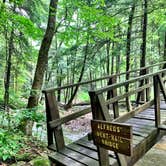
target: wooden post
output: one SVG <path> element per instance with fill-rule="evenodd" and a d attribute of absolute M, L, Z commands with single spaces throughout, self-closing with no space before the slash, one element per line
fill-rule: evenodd
<path fill-rule="evenodd" d="M 161 91 L 164 97 L 165 102 L 166 100 L 166 91 L 164 82 L 161 76 L 162 75 L 158 75 L 159 84 L 160 84 Z"/>
<path fill-rule="evenodd" d="M 58 151 L 64 148 L 65 144 L 62 130 L 61 126 L 56 127 L 55 129 L 51 129 L 49 123 L 50 121 L 55 120 L 60 118 L 59 112 L 57 104 L 56 99 L 54 92 L 49 92 L 51 93 L 45 93 L 46 103 L 46 112 L 47 122 L 47 126 L 48 146 L 52 145 L 53 143 L 54 145 L 53 138 L 54 135 L 55 139 L 56 147 L 57 151 Z"/>
<path fill-rule="evenodd" d="M 90 91 L 89 94 L 91 102 L 91 107 L 92 111 L 93 119 L 100 120 L 105 120 L 101 110 L 101 108 L 98 97 L 95 93 L 95 91 Z M 109 166 L 109 158 L 108 151 L 105 149 L 98 146 L 97 145 L 98 156 L 99 158 L 99 162 L 100 166 Z"/>
<path fill-rule="evenodd" d="M 146 88 L 146 101 L 150 101 L 150 88 Z M 145 81 L 145 84 L 149 84 L 150 83 L 150 79 L 148 77 Z M 149 74 L 149 68 L 146 69 L 146 74 Z"/>
<path fill-rule="evenodd" d="M 158 128 L 160 125 L 160 86 L 159 82 L 158 77 L 156 74 L 153 78 L 154 88 L 154 97 L 155 111 L 155 126 Z"/>
<path fill-rule="evenodd" d="M 102 94 L 97 95 L 96 96 L 95 91 L 90 91 L 89 94 L 91 101 L 91 107 L 92 111 L 93 119 L 99 120 L 103 120 L 110 121 L 112 120 L 110 115 L 109 112 L 109 111 L 105 104 L 105 100 Z M 99 147 L 97 147 L 98 152 L 99 162 L 100 166 L 108 166 L 109 164 L 109 160 L 108 151 L 106 149 Z M 118 153 L 115 153 L 118 163 L 121 166 L 127 166 L 127 162 L 125 156 Z M 117 111 L 115 108 L 115 112 Z M 116 116 L 115 114 L 114 116 Z"/>

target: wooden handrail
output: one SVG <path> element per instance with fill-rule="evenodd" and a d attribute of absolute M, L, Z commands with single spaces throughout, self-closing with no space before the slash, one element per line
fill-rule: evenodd
<path fill-rule="evenodd" d="M 94 91 L 97 95 L 111 90 L 115 88 L 118 88 L 122 86 L 126 86 L 128 84 L 134 83 L 134 82 L 143 80 L 144 79 L 148 79 L 146 78 L 152 77 L 161 73 L 162 73 L 166 72 L 166 69 L 161 69 L 163 70 L 159 70 L 158 72 L 148 74 L 141 76 L 128 80 L 124 82 L 122 82 L 115 84 L 107 86 L 103 88 L 101 88 L 97 90 L 92 90 L 90 91 Z"/>
<path fill-rule="evenodd" d="M 86 114 L 90 113 L 91 112 L 91 108 L 89 107 L 84 109 L 83 109 L 79 111 L 73 113 L 61 118 L 54 120 L 50 121 L 49 124 L 51 128 L 55 128 L 65 123 L 75 119 Z"/>
<path fill-rule="evenodd" d="M 122 99 L 130 96 L 145 89 L 148 88 L 149 88 L 154 84 L 151 83 L 149 84 L 147 84 L 134 90 L 128 92 L 123 94 L 124 95 L 120 95 L 110 99 L 106 101 L 106 105 L 114 103 L 117 101 L 121 100 Z"/>
<path fill-rule="evenodd" d="M 130 70 L 129 71 L 120 73 L 107 76 L 106 76 L 96 79 L 88 81 L 85 81 L 77 83 L 66 85 L 61 87 L 53 88 L 43 89 L 42 92 L 45 93 L 49 93 L 55 91 L 62 90 L 67 88 L 71 88 L 76 86 L 81 85 L 87 84 L 99 81 L 112 78 L 115 77 L 116 77 L 127 74 L 134 72 L 139 72 L 139 71 L 147 69 L 153 67 L 162 65 L 166 63 L 166 61 L 165 61 L 158 63 L 144 67 L 138 69 Z"/>

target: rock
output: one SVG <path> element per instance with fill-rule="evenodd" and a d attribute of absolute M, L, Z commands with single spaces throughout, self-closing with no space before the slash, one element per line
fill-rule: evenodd
<path fill-rule="evenodd" d="M 19 162 L 13 164 L 10 166 L 27 166 L 27 163 L 23 161 L 19 161 Z"/>
<path fill-rule="evenodd" d="M 33 159 L 34 157 L 32 154 L 28 153 L 24 153 L 22 154 L 18 154 L 14 157 L 16 157 L 16 161 L 29 161 Z"/>
<path fill-rule="evenodd" d="M 42 157 L 38 157 L 29 162 L 30 165 L 31 163 L 31 166 L 50 166 L 50 164 L 48 158 Z"/>

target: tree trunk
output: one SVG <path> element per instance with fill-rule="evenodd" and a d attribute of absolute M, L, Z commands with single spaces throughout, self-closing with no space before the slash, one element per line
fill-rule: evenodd
<path fill-rule="evenodd" d="M 142 39 L 141 52 L 140 67 L 141 69 L 141 67 L 145 67 L 146 63 L 146 46 L 147 30 L 147 24 L 148 20 L 147 13 L 148 15 L 147 11 L 148 5 L 147 0 L 142 1 L 144 2 L 143 7 L 143 13 L 144 11 L 143 17 L 142 32 Z M 137 100 L 138 103 L 140 99 L 141 96 L 141 100 L 144 101 L 145 101 L 145 91 L 141 91 L 143 92 L 138 93 Z M 143 75 L 147 74 L 146 73 L 146 69 L 140 71 L 140 76 Z M 144 84 L 144 80 L 141 81 L 139 86 L 142 86 Z"/>
<path fill-rule="evenodd" d="M 83 64 L 80 74 L 78 81 L 78 83 L 81 82 L 81 81 L 83 77 L 86 64 L 88 52 L 89 42 L 88 40 L 90 39 L 87 39 L 87 43 L 85 47 L 85 51 Z M 73 100 L 77 93 L 79 86 L 78 84 L 75 88 L 73 93 L 70 98 L 68 102 L 65 106 L 65 109 L 67 109 L 71 107 L 72 105 Z"/>
<path fill-rule="evenodd" d="M 7 39 L 8 41 L 7 36 L 7 32 L 5 33 L 6 43 L 6 68 L 5 72 L 4 85 L 5 89 L 4 98 L 4 110 L 10 111 L 9 110 L 8 106 L 9 102 L 9 91 L 10 85 L 11 73 L 12 57 L 14 50 L 13 39 L 14 41 L 14 31 L 13 27 L 12 27 L 9 40 L 8 42 Z M 16 7 L 15 3 L 12 10 L 14 14 Z M 8 44 L 8 48 L 7 50 L 7 46 Z M 5 3 L 5 1 L 2 2 Z"/>
<path fill-rule="evenodd" d="M 112 53 L 111 66 L 111 74 L 115 73 L 114 72 L 114 56 L 115 58 L 114 53 L 114 41 L 112 44 Z"/>
<path fill-rule="evenodd" d="M 143 25 L 142 29 L 143 28 L 142 38 L 141 53 L 142 51 L 141 56 L 140 63 L 140 67 L 145 67 L 146 61 L 146 44 L 147 30 L 147 0 L 144 0 L 144 12 L 143 21 Z M 142 75 L 146 74 L 146 70 L 142 70 L 140 73 L 140 75 Z"/>
<path fill-rule="evenodd" d="M 33 82 L 29 99 L 28 100 L 27 108 L 31 109 L 32 108 L 36 107 L 38 104 L 39 97 L 41 88 L 42 88 L 43 80 L 45 71 L 47 66 L 48 60 L 48 54 L 53 37 L 55 34 L 56 15 L 57 7 L 58 0 L 51 0 L 50 3 L 49 9 L 49 13 L 47 27 L 45 34 L 43 38 L 39 52 L 38 57 L 35 73 Z M 27 134 L 31 134 L 31 130 L 30 133 L 28 132 Z"/>
<path fill-rule="evenodd" d="M 6 67 L 6 71 L 4 81 L 5 88 L 4 101 L 4 109 L 7 110 L 8 110 L 9 98 L 9 89 L 10 85 L 11 69 L 11 62 L 13 51 L 13 46 L 14 48 L 13 44 L 14 34 L 14 30 L 12 29 L 9 40 L 8 48 L 9 48 L 7 57 L 6 60 L 7 58 Z"/>
<path fill-rule="evenodd" d="M 165 33 L 164 45 L 164 49 L 163 60 L 166 61 L 166 31 Z M 164 68 L 166 68 L 166 64 L 164 64 Z"/>
<path fill-rule="evenodd" d="M 135 8 L 135 3 L 134 3 L 131 9 L 129 16 L 128 26 L 127 37 L 126 52 L 126 71 L 127 73 L 130 69 L 130 52 L 131 42 L 132 26 L 133 19 Z M 130 111 L 131 111 L 132 108 L 129 97 L 126 98 L 126 102 L 127 110 Z M 128 72 L 126 75 L 126 80 L 129 80 L 130 76 L 130 75 Z M 126 88 L 126 94 L 129 90 L 129 84 L 127 84 L 125 88 Z"/>

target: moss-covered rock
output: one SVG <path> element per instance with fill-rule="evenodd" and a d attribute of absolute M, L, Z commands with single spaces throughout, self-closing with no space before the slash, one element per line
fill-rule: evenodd
<path fill-rule="evenodd" d="M 35 160 L 30 161 L 30 164 L 33 166 L 50 166 L 50 164 L 48 158 L 42 157 L 38 157 L 34 159 Z"/>

